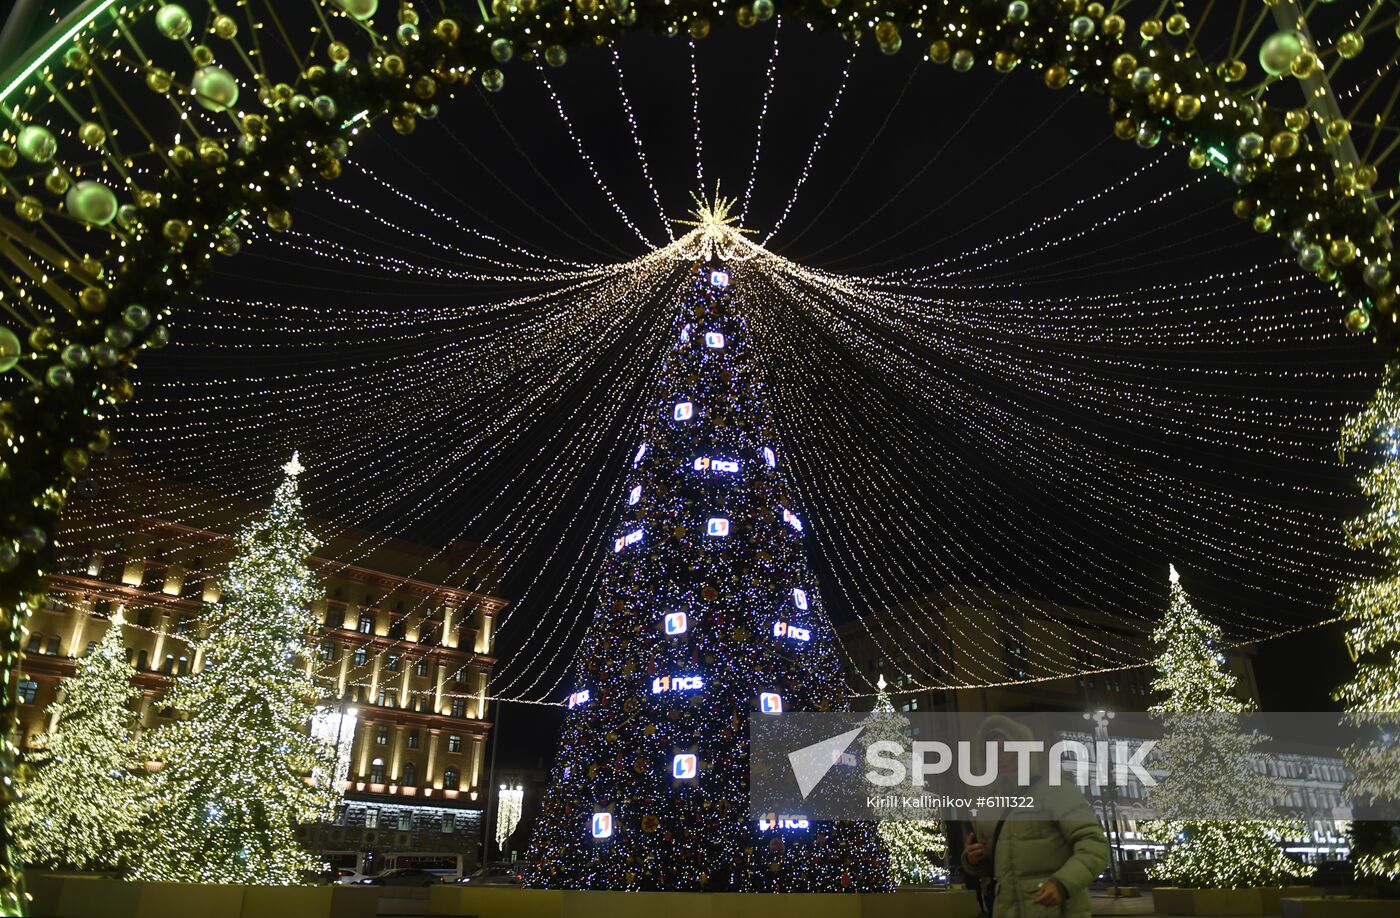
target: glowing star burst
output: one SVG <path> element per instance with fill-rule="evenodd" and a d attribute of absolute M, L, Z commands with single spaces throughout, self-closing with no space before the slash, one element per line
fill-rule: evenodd
<path fill-rule="evenodd" d="M 756 232 L 736 225 L 739 218 L 730 214 L 739 199 L 721 196 L 717 182 L 713 199 L 707 202 L 692 192 L 696 206 L 690 213 L 694 220 L 674 220 L 676 224 L 697 227 L 672 244 L 682 259 L 692 260 L 746 261 L 763 253 L 761 247 L 743 238 L 742 234 Z"/>

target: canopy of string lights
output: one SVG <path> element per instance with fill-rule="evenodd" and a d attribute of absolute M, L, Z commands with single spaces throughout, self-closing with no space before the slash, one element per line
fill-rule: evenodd
<path fill-rule="evenodd" d="M 1145 626 L 1157 616 L 1166 557 L 1208 573 L 1219 585 L 1209 612 L 1235 642 L 1262 640 L 1327 620 L 1338 585 L 1354 572 L 1340 528 L 1351 494 L 1331 451 L 1341 419 L 1376 385 L 1378 357 L 1394 349 L 1390 219 L 1396 195 L 1394 8 L 1380 2 L 1345 5 L 1029 2 L 678 2 L 505 0 L 467 5 L 341 0 L 220 4 L 89 0 L 0 78 L 0 244 L 6 398 L 0 418 L 0 600 L 7 616 L 0 649 L 12 669 L 46 569 L 65 563 L 55 539 L 71 485 L 116 441 L 154 474 L 206 478 L 249 498 L 268 493 L 283 454 L 303 449 L 307 500 L 320 516 L 450 543 L 463 537 L 497 547 L 510 580 L 493 698 L 555 704 L 589 615 L 610 515 L 692 263 L 725 259 L 755 337 L 829 604 L 908 664 L 906 686 L 990 685 L 1024 678 L 990 657 L 958 670 L 893 638 L 941 627 L 913 600 L 947 588 L 972 604 L 991 594 L 1034 594 Z M 1033 73 L 1040 124 L 1109 105 L 1082 147 L 1113 137 L 1140 148 L 1135 165 L 1082 181 L 1071 160 L 984 208 L 917 184 L 948 144 L 996 134 L 1005 144 L 980 172 L 944 182 L 975 187 L 1020 147 L 969 103 L 926 161 L 858 215 L 831 205 L 851 180 L 818 176 L 844 112 L 863 106 L 881 110 L 850 170 L 866 165 L 889 123 L 929 116 L 899 110 L 917 75 L 946 65 L 990 98 L 992 74 Z M 513 204 L 540 233 L 477 208 L 468 182 L 417 166 L 414 144 L 450 147 L 473 179 L 523 189 L 475 139 L 487 136 L 539 182 Z M 797 158 L 764 156 L 791 128 L 781 87 L 784 58 L 814 50 L 831 61 Z M 1077 645 L 1027 648 L 1036 672 L 1056 677 L 1141 666 L 1140 652 L 1088 631 Z M 684 182 L 648 135 L 641 74 L 688 77 L 666 104 L 689 115 Z M 730 99 L 705 110 L 705 54 L 724 41 L 743 47 L 758 78 L 740 117 Z M 592 197 L 586 206 L 535 165 L 542 151 L 511 134 L 527 105 Z M 625 172 L 597 155 L 591 118 L 605 97 L 631 155 Z M 855 98 L 857 69 L 887 64 L 907 59 L 904 90 Z M 1227 237 L 1167 240 L 1162 233 L 1210 208 Z M 741 148 L 746 169 L 715 169 L 718 147 Z M 96 517 L 65 521 L 99 539 L 116 524 Z M 671 38 L 663 54 L 632 50 L 644 32 Z M 874 691 L 858 661 L 849 661 L 852 693 Z M 1227 207 L 1261 238 L 1237 234 Z M 840 212 L 839 231 L 812 231 Z"/>

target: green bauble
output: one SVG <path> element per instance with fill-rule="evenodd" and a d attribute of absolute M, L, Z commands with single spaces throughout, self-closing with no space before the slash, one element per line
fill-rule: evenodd
<path fill-rule="evenodd" d="M 45 163 L 52 160 L 57 151 L 57 141 L 53 134 L 46 128 L 36 125 L 29 125 L 20 132 L 17 144 L 17 148 L 20 155 L 31 162 L 40 163 Z"/>
<path fill-rule="evenodd" d="M 1299 32 L 1292 30 L 1282 30 L 1268 37 L 1261 46 L 1259 54 L 1259 61 L 1262 68 L 1271 75 L 1276 76 L 1287 74 L 1293 61 L 1304 48 L 1304 39 Z"/>
<path fill-rule="evenodd" d="M 365 21 L 373 17 L 377 10 L 379 0 L 336 0 L 337 4 L 349 15 L 356 20 Z"/>
<path fill-rule="evenodd" d="M 68 190 L 65 201 L 68 212 L 87 223 L 104 227 L 115 218 L 119 206 L 115 193 L 105 185 L 97 181 L 85 180 L 76 183 Z"/>
<path fill-rule="evenodd" d="M 156 14 L 156 22 L 158 30 L 166 37 L 173 40 L 178 40 L 186 37 L 192 32 L 192 19 L 184 8 L 176 4 L 167 4 L 159 9 Z"/>
<path fill-rule="evenodd" d="M 752 8 L 755 18 L 759 21 L 768 21 L 774 14 L 775 10 L 773 0 L 753 0 Z"/>
<path fill-rule="evenodd" d="M 217 66 L 208 66 L 201 68 L 195 72 L 192 83 L 197 101 L 205 108 L 214 112 L 222 112 L 235 105 L 239 96 L 239 85 L 233 76 L 226 70 Z"/>
<path fill-rule="evenodd" d="M 565 65 L 567 61 L 567 51 L 563 46 L 555 44 L 549 46 L 545 49 L 544 56 L 547 63 L 552 67 L 561 67 Z"/>
<path fill-rule="evenodd" d="M 503 88 L 504 82 L 504 75 L 498 68 L 491 68 L 486 70 L 482 73 L 480 78 L 481 84 L 487 91 L 494 92 L 499 92 Z"/>
<path fill-rule="evenodd" d="M 14 332 L 6 327 L 0 325 L 0 373 L 7 372 L 16 366 L 22 353 L 22 345 L 20 340 Z"/>

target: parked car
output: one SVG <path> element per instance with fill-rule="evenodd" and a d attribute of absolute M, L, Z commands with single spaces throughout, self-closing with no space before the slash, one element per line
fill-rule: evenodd
<path fill-rule="evenodd" d="M 456 882 L 462 884 L 469 884 L 479 886 L 521 886 L 523 882 L 523 875 L 519 865 L 515 864 L 492 864 L 478 869 L 470 874 L 458 878 Z"/>
<path fill-rule="evenodd" d="M 363 885 L 403 887 L 429 887 L 436 884 L 445 871 L 433 870 L 421 868 L 399 868 L 385 871 L 377 875 L 365 878 L 359 881 Z"/>
<path fill-rule="evenodd" d="M 331 882 L 337 885 L 353 885 L 358 884 L 367 879 L 367 875 L 350 868 L 339 868 L 334 871 L 334 876 Z"/>

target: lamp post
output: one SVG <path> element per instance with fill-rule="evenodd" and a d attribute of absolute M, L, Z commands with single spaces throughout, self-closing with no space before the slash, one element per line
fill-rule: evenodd
<path fill-rule="evenodd" d="M 1117 794 L 1113 779 L 1112 747 L 1109 738 L 1108 725 L 1115 715 L 1113 711 L 1101 710 L 1083 713 L 1084 719 L 1094 722 L 1094 736 L 1096 743 L 1102 743 L 1109 760 L 1109 781 L 1100 786 L 1098 798 L 1094 803 L 1102 810 L 1105 827 L 1110 845 L 1109 869 L 1115 897 L 1122 894 L 1118 873 L 1118 863 L 1121 859 L 1121 833 L 1118 829 Z"/>

